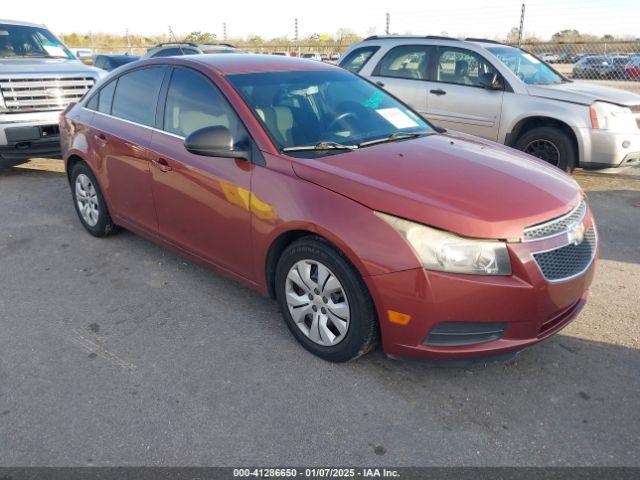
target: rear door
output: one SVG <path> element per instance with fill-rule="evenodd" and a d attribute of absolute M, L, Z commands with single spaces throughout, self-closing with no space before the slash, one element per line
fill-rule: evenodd
<path fill-rule="evenodd" d="M 102 187 L 110 203 L 111 213 L 133 224 L 137 227 L 153 232 L 157 231 L 157 221 L 151 187 L 149 146 L 154 123 L 159 92 L 166 71 L 165 67 L 160 66 L 140 69 L 125 73 L 101 89 L 99 93 L 97 110 L 94 116 L 95 133 L 92 139 L 101 170 L 106 181 Z"/>
<path fill-rule="evenodd" d="M 434 56 L 431 80 L 428 84 L 428 119 L 445 128 L 460 131 L 492 140 L 497 140 L 500 122 L 504 90 L 494 90 L 486 88 L 497 71 L 484 57 L 470 50 L 456 47 L 440 46 Z"/>
<path fill-rule="evenodd" d="M 252 262 L 250 236 L 250 212 L 252 164 L 246 160 L 195 155 L 185 150 L 184 139 L 195 130 L 210 126 L 227 126 L 237 141 L 250 140 L 247 132 L 231 106 L 209 78 L 192 69 L 175 67 L 166 87 L 166 98 L 163 111 L 158 114 L 158 129 L 151 140 L 153 189 L 159 223 L 159 232 L 163 237 L 189 251 L 241 276 L 250 277 Z"/>
<path fill-rule="evenodd" d="M 403 45 L 392 48 L 385 54 L 372 71 L 371 80 L 409 105 L 424 116 L 428 111 L 427 81 L 428 75 L 428 68 L 431 56 L 436 47 L 426 45 Z"/>

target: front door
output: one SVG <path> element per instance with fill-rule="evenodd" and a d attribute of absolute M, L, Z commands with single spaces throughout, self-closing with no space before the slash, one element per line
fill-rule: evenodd
<path fill-rule="evenodd" d="M 428 83 L 428 119 L 445 128 L 464 132 L 496 141 L 498 136 L 504 91 L 487 88 L 496 72 L 494 68 L 488 61 L 478 54 L 469 50 L 455 47 L 438 47 L 433 69 L 433 80 Z"/>
<path fill-rule="evenodd" d="M 219 125 L 229 128 L 236 139 L 249 137 L 232 108 L 212 82 L 202 74 L 188 68 L 175 68 L 172 73 L 166 96 L 161 131 L 155 131 L 151 140 L 153 188 L 160 234 L 171 242 L 203 258 L 244 277 L 251 277 L 252 265 L 250 229 L 250 196 L 253 165 L 245 160 L 194 155 L 184 148 L 184 138 L 194 131 L 204 127 Z"/>

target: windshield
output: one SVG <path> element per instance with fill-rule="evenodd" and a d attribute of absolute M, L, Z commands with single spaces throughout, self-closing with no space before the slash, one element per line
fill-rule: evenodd
<path fill-rule="evenodd" d="M 228 79 L 266 128 L 271 137 L 282 149 L 323 144 L 356 145 L 373 140 L 385 138 L 398 133 L 429 133 L 433 131 L 425 121 L 403 104 L 395 100 L 383 91 L 354 74 L 340 70 L 308 70 L 228 75 Z"/>
<path fill-rule="evenodd" d="M 25 26 L 4 24 L 0 24 L 0 58 L 57 58 L 74 59 L 73 55 L 53 34 L 44 28 Z"/>
<path fill-rule="evenodd" d="M 498 47 L 489 47 L 488 50 L 492 53 L 524 82 L 531 85 L 545 85 L 562 83 L 564 79 L 547 65 L 532 55 L 522 50 L 516 48 L 504 46 Z"/>

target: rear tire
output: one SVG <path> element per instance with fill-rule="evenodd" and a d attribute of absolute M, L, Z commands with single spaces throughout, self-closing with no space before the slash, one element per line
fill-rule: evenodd
<path fill-rule="evenodd" d="M 96 178 L 88 165 L 82 161 L 73 166 L 70 178 L 70 185 L 75 209 L 84 228 L 92 235 L 96 237 L 104 237 L 113 234 L 119 229 L 113 222 L 108 211 L 105 201 Z"/>
<path fill-rule="evenodd" d="M 296 241 L 285 249 L 278 261 L 275 277 L 276 297 L 287 326 L 298 342 L 307 350 L 325 360 L 333 362 L 345 362 L 366 354 L 377 344 L 379 335 L 375 309 L 367 288 L 359 274 L 342 253 L 321 238 L 310 236 Z"/>
<path fill-rule="evenodd" d="M 522 134 L 517 140 L 514 146 L 518 149 L 544 160 L 568 173 L 573 172 L 577 165 L 577 156 L 573 142 L 569 135 L 559 128 L 555 127 L 537 127 Z"/>

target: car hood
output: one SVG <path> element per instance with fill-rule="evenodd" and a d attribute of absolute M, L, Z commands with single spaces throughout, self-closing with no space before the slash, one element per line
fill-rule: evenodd
<path fill-rule="evenodd" d="M 35 59 L 14 59 L 0 58 L 0 77 L 14 77 L 18 75 L 42 75 L 46 76 L 51 75 L 85 75 L 98 76 L 97 69 L 93 67 L 86 66 L 81 61 L 73 59 L 57 59 L 59 58 L 45 59 L 41 58 Z"/>
<path fill-rule="evenodd" d="M 640 105 L 640 95 L 635 94 L 624 90 L 583 82 L 571 82 L 553 85 L 532 85 L 526 86 L 530 95 L 563 101 L 588 105 L 597 100 L 605 101 L 625 106 Z"/>
<path fill-rule="evenodd" d="M 556 168 L 513 149 L 463 134 L 441 134 L 373 146 L 359 150 L 313 159 L 293 158 L 293 169 L 299 177 L 348 197 L 372 209 L 401 217 L 469 237 L 499 239 L 521 238 L 524 227 L 545 221 L 565 213 L 580 200 L 581 190 L 573 179 Z"/>

